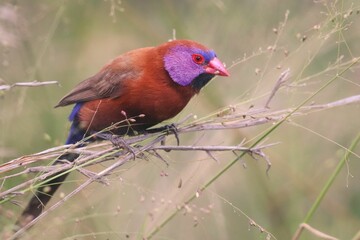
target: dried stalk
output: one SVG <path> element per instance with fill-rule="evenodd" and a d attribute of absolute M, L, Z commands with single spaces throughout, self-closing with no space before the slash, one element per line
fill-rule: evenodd
<path fill-rule="evenodd" d="M 38 81 L 34 81 L 32 82 L 20 82 L 9 85 L 0 85 L 0 91 L 8 91 L 15 87 L 35 87 L 47 85 L 51 85 L 55 84 L 59 85 L 60 84 L 56 81 L 48 81 L 42 82 Z"/>

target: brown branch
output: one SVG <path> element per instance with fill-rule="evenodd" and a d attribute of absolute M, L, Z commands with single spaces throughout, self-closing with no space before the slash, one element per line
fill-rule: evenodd
<path fill-rule="evenodd" d="M 57 82 L 59 81 L 46 81 L 44 82 L 35 81 L 31 82 L 20 82 L 9 85 L 0 85 L 0 91 L 8 91 L 15 87 L 35 87 L 47 85 L 52 85 L 54 84 L 61 85 Z"/>
<path fill-rule="evenodd" d="M 155 146 L 154 146 L 150 149 L 156 150 L 160 150 L 169 151 L 173 150 L 178 151 L 203 151 L 207 152 L 209 151 L 213 152 L 222 151 L 236 151 L 251 152 L 255 152 L 262 149 L 270 147 L 277 144 L 278 143 L 271 143 L 273 144 L 261 145 L 263 146 L 258 146 L 255 148 L 250 148 L 239 146 L 177 146 L 169 145 L 163 146 L 165 145 Z"/>

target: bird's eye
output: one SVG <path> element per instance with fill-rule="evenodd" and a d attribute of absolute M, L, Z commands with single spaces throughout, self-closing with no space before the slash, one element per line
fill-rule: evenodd
<path fill-rule="evenodd" d="M 198 54 L 193 54 L 192 57 L 193 61 L 197 64 L 203 64 L 205 61 L 204 57 L 202 55 Z"/>

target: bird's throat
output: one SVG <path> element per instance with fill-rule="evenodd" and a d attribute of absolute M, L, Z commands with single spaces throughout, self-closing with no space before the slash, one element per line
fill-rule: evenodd
<path fill-rule="evenodd" d="M 191 84 L 193 88 L 196 92 L 199 92 L 201 88 L 202 88 L 216 75 L 205 73 L 203 73 L 201 74 L 195 78 Z"/>

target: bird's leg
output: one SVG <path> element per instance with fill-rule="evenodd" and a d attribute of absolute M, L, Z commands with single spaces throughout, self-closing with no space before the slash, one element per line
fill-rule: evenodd
<path fill-rule="evenodd" d="M 145 132 L 147 133 L 151 133 L 166 132 L 168 136 L 170 134 L 174 134 L 174 135 L 176 139 L 178 147 L 180 143 L 178 132 L 178 130 L 176 124 L 172 123 L 172 124 L 167 125 L 156 128 L 147 129 Z"/>
<path fill-rule="evenodd" d="M 96 136 L 100 138 L 105 140 L 109 140 L 113 145 L 117 147 L 122 148 L 132 154 L 135 161 L 136 155 L 135 149 L 131 146 L 124 140 L 123 136 L 116 135 L 109 133 L 97 133 Z"/>

